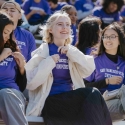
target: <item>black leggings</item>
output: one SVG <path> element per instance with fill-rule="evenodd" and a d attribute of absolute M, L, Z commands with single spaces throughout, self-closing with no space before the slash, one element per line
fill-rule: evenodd
<path fill-rule="evenodd" d="M 106 105 L 104 100 L 102 96 L 98 90 L 93 88 L 79 88 L 81 89 L 74 90 L 67 92 L 51 96 L 49 96 L 46 100 L 42 113 L 45 123 L 45 125 L 112 125 L 112 123 L 109 112 Z"/>

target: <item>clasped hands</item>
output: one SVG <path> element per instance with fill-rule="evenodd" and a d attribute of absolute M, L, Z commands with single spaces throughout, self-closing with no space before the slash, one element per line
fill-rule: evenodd
<path fill-rule="evenodd" d="M 67 52 L 69 48 L 68 46 L 61 46 L 58 48 L 58 52 L 60 52 L 62 54 L 67 54 Z M 56 64 L 58 62 L 60 58 L 59 54 L 55 54 L 51 56 L 53 59 Z"/>

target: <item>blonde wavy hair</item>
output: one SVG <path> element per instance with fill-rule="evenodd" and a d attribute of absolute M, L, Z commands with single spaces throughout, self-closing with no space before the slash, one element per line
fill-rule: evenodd
<path fill-rule="evenodd" d="M 57 11 L 59 12 L 55 12 L 52 16 L 50 16 L 46 23 L 42 28 L 43 29 L 42 33 L 43 37 L 43 41 L 44 41 L 48 43 L 53 43 L 53 36 L 51 32 L 50 34 L 50 30 L 54 25 L 60 17 L 66 17 L 69 21 L 69 22 L 71 26 L 71 21 L 67 13 L 63 11 Z M 69 39 L 68 37 L 65 41 L 65 45 L 70 44 L 72 41 L 72 35 L 69 35 Z"/>

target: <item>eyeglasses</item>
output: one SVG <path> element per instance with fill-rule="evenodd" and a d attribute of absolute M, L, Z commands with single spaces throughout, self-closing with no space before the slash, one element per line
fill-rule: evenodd
<path fill-rule="evenodd" d="M 107 39 L 111 40 L 115 40 L 117 38 L 115 37 L 119 37 L 113 34 L 109 36 L 102 36 L 102 40 L 109 40 Z"/>

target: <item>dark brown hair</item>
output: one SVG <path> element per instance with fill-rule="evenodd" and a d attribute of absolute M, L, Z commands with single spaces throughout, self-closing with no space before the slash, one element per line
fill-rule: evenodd
<path fill-rule="evenodd" d="M 13 52 L 18 51 L 19 51 L 19 50 L 15 41 L 14 42 L 13 31 L 10 35 L 10 39 L 4 44 L 3 32 L 5 27 L 5 26 L 11 24 L 9 25 L 14 25 L 13 22 L 8 15 L 0 11 L 0 55 L 1 53 L 2 52 L 4 48 L 10 48 Z"/>
<path fill-rule="evenodd" d="M 100 30 L 99 25 L 101 26 L 101 21 L 98 17 L 90 16 L 88 17 L 87 17 L 80 22 L 78 28 L 78 42 L 76 46 L 81 52 L 86 53 L 86 48 L 90 47 L 88 48 L 90 48 L 97 44 L 99 40 L 99 34 Z"/>

